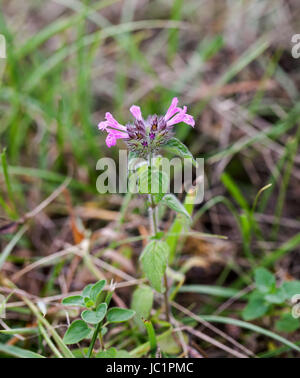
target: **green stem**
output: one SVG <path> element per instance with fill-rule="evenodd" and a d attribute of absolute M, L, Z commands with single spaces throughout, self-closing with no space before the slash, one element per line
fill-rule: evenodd
<path fill-rule="evenodd" d="M 149 194 L 149 200 L 150 204 L 149 211 L 149 215 L 152 231 L 152 236 L 156 235 L 159 231 L 158 225 L 157 214 L 156 210 L 157 206 L 155 203 L 154 198 L 152 194 Z M 166 319 L 170 324 L 170 308 L 168 294 L 168 286 L 167 275 L 165 271 L 164 276 L 164 283 L 165 287 L 164 298 L 166 315 Z M 148 162 L 151 168 L 151 155 L 149 155 L 148 160 Z"/>
<path fill-rule="evenodd" d="M 95 330 L 92 338 L 91 343 L 88 350 L 88 354 L 87 357 L 90 358 L 96 341 L 98 334 L 101 334 L 101 323 L 102 322 L 98 323 Z M 100 339 L 101 341 L 101 337 L 100 335 Z M 101 347 L 102 349 L 102 344 Z"/>
<path fill-rule="evenodd" d="M 165 305 L 166 315 L 166 319 L 170 324 L 170 308 L 168 294 L 168 288 L 167 275 L 165 271 L 164 276 L 164 280 L 165 288 L 164 297 Z"/>
<path fill-rule="evenodd" d="M 147 332 L 150 345 L 150 347 L 151 357 L 154 358 L 156 357 L 157 344 L 155 332 L 154 328 L 151 322 L 152 321 L 145 320 L 144 322 Z"/>

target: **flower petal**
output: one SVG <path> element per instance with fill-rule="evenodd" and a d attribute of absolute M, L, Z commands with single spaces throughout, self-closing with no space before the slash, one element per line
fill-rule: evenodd
<path fill-rule="evenodd" d="M 108 125 L 109 126 L 113 128 L 122 130 L 126 130 L 126 127 L 117 122 L 114 117 L 113 117 L 111 113 L 107 112 L 105 117 L 107 121 Z"/>
<path fill-rule="evenodd" d="M 135 105 L 132 105 L 130 109 L 130 111 L 134 117 L 138 120 L 142 120 L 142 115 L 140 107 Z"/>
<path fill-rule="evenodd" d="M 180 110 L 174 117 L 167 121 L 167 126 L 171 126 L 177 124 L 181 122 L 183 122 L 193 127 L 194 127 L 195 123 L 193 116 L 186 114 L 187 108 L 185 105 L 182 109 L 179 108 Z"/>
<path fill-rule="evenodd" d="M 116 139 L 124 138 L 123 139 L 130 137 L 127 135 L 129 134 L 122 131 L 120 131 L 113 129 L 108 129 L 108 130 L 109 135 L 113 135 Z"/>
<path fill-rule="evenodd" d="M 181 110 L 181 109 L 177 107 L 178 102 L 178 98 L 176 97 L 175 96 L 172 100 L 171 104 L 166 113 L 164 118 L 165 118 L 166 122 L 168 120 L 175 114 L 179 111 Z"/>
<path fill-rule="evenodd" d="M 116 145 L 116 139 L 114 135 L 112 134 L 108 134 L 106 140 L 106 144 L 109 148 L 115 145 Z"/>
<path fill-rule="evenodd" d="M 108 122 L 107 121 L 103 121 L 98 124 L 98 129 L 104 131 L 102 130 L 106 130 L 108 126 Z"/>
<path fill-rule="evenodd" d="M 185 116 L 182 122 L 183 122 L 193 127 L 195 126 L 195 121 L 193 117 L 194 116 L 188 115 L 190 114 L 185 114 Z"/>

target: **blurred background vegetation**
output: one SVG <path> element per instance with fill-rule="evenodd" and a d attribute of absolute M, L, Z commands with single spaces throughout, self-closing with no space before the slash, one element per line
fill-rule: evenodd
<path fill-rule="evenodd" d="M 129 205 L 120 195 L 100 196 L 96 190 L 96 161 L 105 155 L 117 159 L 118 148 L 126 148 L 122 142 L 109 150 L 105 144 L 105 136 L 96 129 L 108 110 L 123 124 L 130 119 L 129 108 L 133 103 L 141 106 L 144 114 L 163 114 L 175 95 L 196 119 L 195 129 L 182 125 L 176 128 L 177 136 L 190 148 L 195 157 L 205 157 L 205 201 L 194 208 L 194 231 L 227 236 L 229 241 L 189 237 L 181 244 L 175 266 L 182 267 L 188 284 L 207 285 L 211 288 L 225 286 L 241 289 L 252 283 L 252 272 L 255 266 L 263 265 L 275 271 L 278 281 L 300 279 L 300 210 L 299 191 L 300 169 L 299 140 L 300 136 L 299 61 L 291 56 L 291 36 L 300 32 L 300 9 L 298 0 L 163 0 L 103 0 L 99 1 L 59 0 L 48 1 L 34 0 L 1 0 L 0 33 L 6 37 L 7 59 L 0 59 L 0 141 L 1 153 L 0 196 L 2 233 L 0 237 L 2 276 L 11 278 L 22 289 L 33 295 L 47 296 L 82 288 L 84 284 L 96 279 L 84 268 L 65 260 L 18 277 L 18 271 L 27 265 L 80 241 L 84 230 L 92 231 L 93 252 L 113 241 L 126 240 L 130 236 L 144 235 L 147 224 L 145 206 L 142 199 L 137 199 Z M 114 253 L 101 256 L 110 264 L 135 275 L 131 260 L 137 258 L 143 244 L 114 246 Z M 178 295 L 179 302 L 211 315 L 220 304 L 220 297 L 211 299 L 199 285 L 198 294 Z M 58 188 L 67 177 L 73 177 L 67 188 L 33 216 L 27 215 Z M 263 342 L 263 347 L 248 335 L 255 353 L 275 347 Z M 235 317 L 244 306 L 236 302 L 229 313 Z M 239 326 L 228 328 L 227 332 L 242 338 Z M 121 291 L 121 296 L 128 305 L 131 291 Z M 274 329 L 269 317 L 262 320 L 267 329 Z M 173 218 L 163 218 L 164 230 L 168 229 Z M 120 222 L 120 209 L 127 222 Z M 29 227 L 22 225 L 30 217 Z M 118 253 L 127 260 L 117 259 Z M 126 208 L 131 218 L 124 215 Z M 213 357 L 218 352 L 209 351 Z"/>

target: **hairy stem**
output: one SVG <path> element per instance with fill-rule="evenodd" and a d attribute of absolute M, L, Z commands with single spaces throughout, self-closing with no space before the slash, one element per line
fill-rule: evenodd
<path fill-rule="evenodd" d="M 150 205 L 149 210 L 149 218 L 151 226 L 151 231 L 152 235 L 156 235 L 159 231 L 157 216 L 157 206 L 155 203 L 154 198 L 152 194 L 149 194 L 148 198 L 149 198 Z M 170 321 L 170 308 L 168 294 L 168 286 L 167 275 L 165 271 L 164 276 L 164 283 L 165 287 L 164 298 L 166 315 L 166 319 L 169 323 Z M 150 166 L 151 168 L 151 155 L 150 157 L 149 155 L 148 160 Z"/>

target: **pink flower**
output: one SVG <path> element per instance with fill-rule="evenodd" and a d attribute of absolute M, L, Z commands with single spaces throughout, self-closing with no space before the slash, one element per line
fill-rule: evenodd
<path fill-rule="evenodd" d="M 182 108 L 178 107 L 178 100 L 175 96 L 172 101 L 170 106 L 165 115 L 159 117 L 155 115 L 150 117 L 146 120 L 144 120 L 139 106 L 133 105 L 130 107 L 130 111 L 135 119 L 134 123 L 123 126 L 115 120 L 111 113 L 107 112 L 105 116 L 106 120 L 99 123 L 98 128 L 103 131 L 105 130 L 108 134 L 106 140 L 107 147 L 115 146 L 117 139 L 125 139 L 126 142 L 131 150 L 146 155 L 152 151 L 154 151 L 167 142 L 172 136 L 173 125 L 182 122 L 194 127 L 195 123 L 194 118 L 190 115 L 186 113 L 188 107 L 184 106 Z"/>
<path fill-rule="evenodd" d="M 165 115 L 164 118 L 167 123 L 167 126 L 170 126 L 183 122 L 193 127 L 194 127 L 195 123 L 193 116 L 186 114 L 187 108 L 185 105 L 183 108 L 177 107 L 178 101 L 179 100 L 175 97 L 172 101 L 170 106 Z"/>
<path fill-rule="evenodd" d="M 106 143 L 108 147 L 110 147 L 116 145 L 117 138 L 118 139 L 124 139 L 129 137 L 126 131 L 127 129 L 126 127 L 118 123 L 114 118 L 111 113 L 107 112 L 105 117 L 107 121 L 103 121 L 98 124 L 98 126 L 99 130 L 106 131 L 107 131 L 108 134 L 106 139 Z"/>

